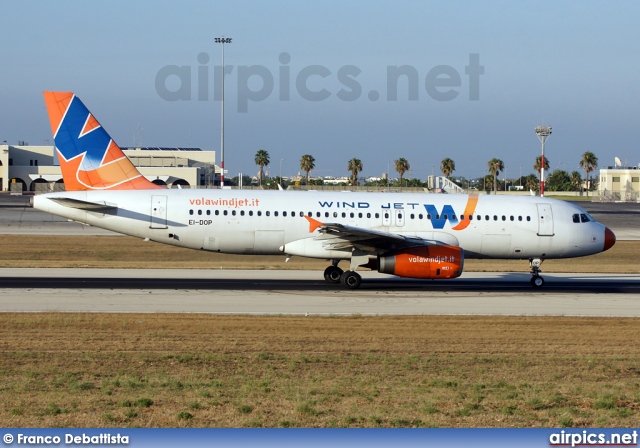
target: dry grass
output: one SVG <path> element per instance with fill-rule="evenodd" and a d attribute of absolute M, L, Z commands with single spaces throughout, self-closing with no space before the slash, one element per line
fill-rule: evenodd
<path fill-rule="evenodd" d="M 255 317 L 198 315 L 0 314 L 0 427 L 114 427 L 127 426 L 156 427 L 196 426 L 239 427 L 263 426 L 374 427 L 445 426 L 466 427 L 592 426 L 639 427 L 640 421 L 640 319 L 477 317 Z M 79 237 L 1 236 L 3 267 L 52 267 L 286 269 L 324 269 L 326 261 L 297 259 L 285 265 L 283 257 L 245 257 L 191 251 L 125 237 Z M 568 261 L 546 261 L 545 272 L 638 272 L 637 255 L 640 242 L 619 242 L 612 250 L 596 256 Z M 468 261 L 468 270 L 526 271 L 526 261 Z"/>
<path fill-rule="evenodd" d="M 2 314 L 0 329 L 0 427 L 89 427 L 118 426 L 165 427 L 187 426 L 246 427 L 403 427 L 418 426 L 489 427 L 529 426 L 636 427 L 640 425 L 640 321 L 636 319 L 609 319 L 529 317 L 261 317 L 190 315 Z"/>
<path fill-rule="evenodd" d="M 294 257 L 289 263 L 285 263 L 285 256 L 258 256 L 230 255 L 184 249 L 130 237 L 102 236 L 89 237 L 85 236 L 45 236 L 1 235 L 0 244 L 3 249 L 0 254 L 1 266 L 23 268 L 53 267 L 120 268 L 171 268 L 236 269 L 300 269 L 323 270 L 327 265 L 327 261 Z M 594 256 L 565 260 L 546 260 L 543 265 L 543 272 L 569 272 L 634 273 L 640 272 L 640 265 L 636 254 L 640 252 L 640 241 L 621 241 L 608 251 Z M 475 271 L 524 272 L 528 271 L 528 262 L 513 260 L 465 260 L 465 271 Z"/>

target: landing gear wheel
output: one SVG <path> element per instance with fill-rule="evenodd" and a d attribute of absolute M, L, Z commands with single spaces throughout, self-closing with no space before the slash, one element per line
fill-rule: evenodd
<path fill-rule="evenodd" d="M 360 287 L 361 283 L 361 276 L 357 273 L 353 271 L 346 271 L 341 275 L 340 279 L 340 283 L 344 286 L 350 289 L 356 289 Z"/>
<path fill-rule="evenodd" d="M 325 269 L 324 273 L 324 277 L 327 282 L 336 284 L 340 283 L 342 274 L 343 274 L 343 270 L 336 266 L 330 266 Z"/>
<path fill-rule="evenodd" d="M 544 279 L 539 275 L 541 271 L 540 268 L 541 265 L 544 260 L 540 258 L 533 258 L 529 260 L 530 264 L 532 278 L 531 278 L 530 282 L 533 287 L 538 288 L 542 287 L 544 284 Z"/>
<path fill-rule="evenodd" d="M 530 281 L 533 287 L 539 288 L 543 286 L 544 285 L 544 281 L 543 277 L 539 276 L 535 275 L 537 276 L 533 276 Z"/>

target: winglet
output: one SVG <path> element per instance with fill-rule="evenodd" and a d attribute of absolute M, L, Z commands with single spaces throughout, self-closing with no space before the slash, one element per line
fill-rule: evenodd
<path fill-rule="evenodd" d="M 305 216 L 309 223 L 310 224 L 309 233 L 313 233 L 315 230 L 325 224 L 312 218 L 308 216 Z"/>

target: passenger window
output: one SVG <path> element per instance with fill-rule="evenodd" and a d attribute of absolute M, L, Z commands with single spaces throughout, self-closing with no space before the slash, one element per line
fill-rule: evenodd
<path fill-rule="evenodd" d="M 429 219 L 431 219 L 431 215 L 429 214 L 427 214 L 427 219 L 431 220 Z"/>
<path fill-rule="evenodd" d="M 338 213 L 336 212 L 334 212 L 333 215 L 334 218 L 337 218 L 338 217 Z"/>
<path fill-rule="evenodd" d="M 457 215 L 453 214 L 451 219 L 455 221 L 456 220 L 456 216 Z M 446 215 L 445 218 L 446 220 Z"/>
<path fill-rule="evenodd" d="M 253 216 L 253 211 L 250 211 L 248 212 L 249 216 Z"/>
<path fill-rule="evenodd" d="M 410 219 L 413 219 L 411 220 L 415 219 L 415 215 L 413 214 L 411 214 L 410 217 Z"/>
<path fill-rule="evenodd" d="M 198 215 L 202 215 L 202 210 L 198 210 Z"/>
<path fill-rule="evenodd" d="M 215 210 L 214 214 L 217 216 L 219 215 L 219 210 Z"/>
<path fill-rule="evenodd" d="M 465 219 L 465 215 L 461 215 L 460 218 L 461 221 L 464 221 Z M 455 218 L 455 215 L 454 216 Z"/>
<path fill-rule="evenodd" d="M 236 212 L 234 209 L 232 212 L 233 217 L 234 216 L 236 216 Z"/>
<path fill-rule="evenodd" d="M 346 213 L 344 212 L 343 211 L 341 215 L 343 219 L 344 218 L 346 217 Z"/>
<path fill-rule="evenodd" d="M 366 217 L 367 215 L 367 218 L 371 218 L 371 213 L 367 213 Z"/>
<path fill-rule="evenodd" d="M 514 221 L 514 216 L 510 216 L 510 221 Z"/>
<path fill-rule="evenodd" d="M 189 214 L 192 215 L 194 214 L 194 211 L 193 210 L 189 210 Z"/>
<path fill-rule="evenodd" d="M 477 215 L 477 220 L 481 220 L 481 218 L 482 220 L 481 215 Z"/>
<path fill-rule="evenodd" d="M 374 215 L 376 219 L 379 219 L 380 217 L 379 213 L 375 213 L 375 215 Z"/>
<path fill-rule="evenodd" d="M 469 215 L 469 219 L 470 221 L 473 220 L 473 215 Z"/>
<path fill-rule="evenodd" d="M 287 212 L 285 210 L 283 213 L 283 217 L 286 217 L 287 216 Z"/>
<path fill-rule="evenodd" d="M 244 211 L 240 211 L 240 215 L 243 216 L 245 215 L 245 212 Z"/>
<path fill-rule="evenodd" d="M 402 213 L 399 213 L 398 215 L 398 219 L 401 220 L 403 217 Z"/>
<path fill-rule="evenodd" d="M 358 213 L 358 217 L 361 218 L 363 218 L 363 214 L 362 213 Z"/>
<path fill-rule="evenodd" d="M 228 215 L 228 211 L 226 210 L 224 210 L 223 213 L 224 216 L 227 216 Z"/>
<path fill-rule="evenodd" d="M 274 216 L 277 217 L 278 217 L 278 211 L 274 211 Z"/>
<path fill-rule="evenodd" d="M 498 219 L 497 215 L 494 215 L 493 217 L 494 221 L 497 221 Z"/>
<path fill-rule="evenodd" d="M 440 215 L 438 214 L 436 214 L 435 219 L 438 220 L 440 219 Z"/>
<path fill-rule="evenodd" d="M 421 214 L 419 214 L 418 217 L 418 219 L 422 220 L 423 219 L 423 215 Z"/>
<path fill-rule="evenodd" d="M 532 220 L 531 219 L 530 216 L 527 216 L 526 219 L 528 221 Z"/>
<path fill-rule="evenodd" d="M 210 209 L 209 211 L 208 209 L 206 212 L 207 215 L 210 215 L 211 213 Z"/>
<path fill-rule="evenodd" d="M 321 217 L 321 213 L 320 212 L 316 212 L 316 217 L 320 218 Z"/>
<path fill-rule="evenodd" d="M 444 214 L 443 217 L 444 220 L 447 220 L 448 219 L 448 215 L 446 214 Z"/>
<path fill-rule="evenodd" d="M 350 218 L 354 218 L 355 216 L 355 215 L 352 211 L 350 214 Z"/>
<path fill-rule="evenodd" d="M 266 216 L 270 216 L 270 211 L 266 211 L 265 214 Z"/>
<path fill-rule="evenodd" d="M 261 216 L 262 214 L 261 210 L 260 212 L 259 210 L 257 213 L 258 216 Z"/>
<path fill-rule="evenodd" d="M 573 214 L 573 222 L 576 223 L 580 223 L 580 215 L 578 214 Z"/>
<path fill-rule="evenodd" d="M 506 216 L 504 215 L 502 215 L 502 221 L 506 221 Z"/>
<path fill-rule="evenodd" d="M 485 220 L 488 220 L 486 221 L 490 220 L 490 219 L 489 215 L 485 215 Z"/>
<path fill-rule="evenodd" d="M 329 212 L 325 212 L 325 216 L 327 219 L 330 215 L 329 214 Z"/>
<path fill-rule="evenodd" d="M 522 221 L 522 216 L 518 216 L 518 221 Z"/>

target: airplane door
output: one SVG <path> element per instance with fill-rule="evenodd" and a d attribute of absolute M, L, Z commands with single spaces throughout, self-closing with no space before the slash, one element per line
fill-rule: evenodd
<path fill-rule="evenodd" d="M 387 227 L 391 225 L 391 213 L 390 209 L 383 209 L 381 214 L 382 216 L 382 225 Z"/>
<path fill-rule="evenodd" d="M 152 195 L 151 201 L 150 228 L 155 229 L 164 229 L 168 228 L 167 223 L 167 196 L 162 195 Z"/>
<path fill-rule="evenodd" d="M 399 209 L 395 211 L 395 225 L 398 226 L 404 226 L 405 222 L 405 210 Z"/>
<path fill-rule="evenodd" d="M 554 236 L 554 231 L 553 218 L 551 204 L 545 203 L 537 203 L 538 217 L 538 236 Z"/>

